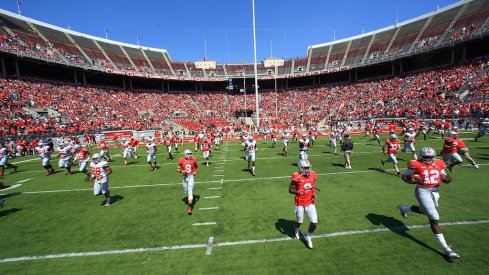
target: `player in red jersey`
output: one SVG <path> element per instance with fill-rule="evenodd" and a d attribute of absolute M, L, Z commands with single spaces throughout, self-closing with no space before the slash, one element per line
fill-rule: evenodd
<path fill-rule="evenodd" d="M 139 141 L 133 138 L 131 138 L 130 141 L 130 143 L 133 148 L 133 157 L 137 159 L 138 158 L 137 151 L 138 146 L 139 142 Z"/>
<path fill-rule="evenodd" d="M 105 158 L 110 162 L 112 162 L 112 159 L 110 158 L 110 154 L 108 145 L 106 141 L 105 140 L 100 143 L 100 155 L 104 158 Z"/>
<path fill-rule="evenodd" d="M 299 171 L 292 174 L 291 181 L 288 192 L 295 195 L 295 204 L 294 211 L 296 215 L 295 238 L 300 239 L 300 226 L 302 225 L 304 217 L 304 212 L 306 212 L 309 218 L 310 222 L 307 234 L 303 236 L 309 249 L 313 248 L 311 237 L 316 228 L 318 221 L 316 209 L 315 205 L 316 195 L 315 181 L 317 178 L 317 173 L 311 170 L 312 166 L 309 161 L 304 159 L 299 161 L 298 165 Z"/>
<path fill-rule="evenodd" d="M 169 155 L 169 160 L 173 160 L 172 151 L 172 140 L 169 135 L 167 135 L 163 142 L 163 143 L 167 148 L 167 152 Z"/>
<path fill-rule="evenodd" d="M 193 194 L 194 180 L 194 176 L 198 171 L 198 159 L 192 156 L 191 150 L 187 149 L 184 152 L 185 157 L 178 159 L 177 173 L 182 173 L 182 177 L 183 191 L 189 196 L 187 197 L 188 207 L 187 211 L 190 216 L 192 214 L 193 204 Z"/>
<path fill-rule="evenodd" d="M 202 140 L 201 148 L 203 153 L 203 157 L 205 160 L 205 165 L 208 166 L 209 166 L 209 157 L 211 149 L 212 144 L 207 137 L 204 137 L 203 142 Z"/>
<path fill-rule="evenodd" d="M 179 152 L 178 146 L 180 142 L 181 142 L 179 137 L 176 132 L 175 132 L 172 137 L 172 142 L 174 146 L 176 153 L 180 153 Z"/>
<path fill-rule="evenodd" d="M 408 169 L 403 173 L 402 180 L 410 184 L 417 184 L 415 191 L 416 198 L 420 206 L 398 206 L 402 216 L 407 219 L 408 212 L 412 211 L 416 213 L 427 215 L 428 217 L 431 229 L 436 239 L 445 251 L 445 255 L 452 259 L 456 259 L 461 258 L 457 253 L 453 252 L 446 242 L 439 225 L 439 214 L 436 209 L 440 196 L 438 190 L 441 181 L 447 184 L 453 179 L 444 172 L 445 162 L 441 160 L 435 160 L 436 154 L 435 150 L 429 147 L 425 147 L 420 149 L 419 160 L 412 160 L 408 162 Z"/>
<path fill-rule="evenodd" d="M 459 138 L 458 134 L 455 134 L 453 138 L 457 141 L 457 152 L 463 156 L 466 160 L 470 162 L 473 168 L 478 169 L 479 167 L 479 166 L 472 158 L 469 153 L 469 150 L 464 142 L 464 141 Z"/>
<path fill-rule="evenodd" d="M 79 167 L 79 171 L 86 174 L 86 178 L 85 181 L 87 181 L 90 179 L 91 175 L 86 168 L 87 164 L 91 161 L 90 160 L 89 156 L 91 155 L 87 148 L 87 145 L 85 145 L 81 146 L 78 144 L 74 146 L 75 153 L 75 156 L 78 161 Z"/>
<path fill-rule="evenodd" d="M 381 132 L 381 128 L 380 125 L 376 124 L 372 131 L 373 135 L 373 137 L 369 139 L 371 140 L 369 141 L 375 140 L 377 141 L 379 146 L 381 146 L 380 136 L 379 136 Z"/>
<path fill-rule="evenodd" d="M 453 172 L 453 167 L 462 163 L 463 161 L 459 154 L 458 153 L 458 144 L 459 140 L 454 137 L 457 136 L 456 132 L 451 131 L 450 133 L 449 131 L 449 137 L 445 139 L 442 152 L 441 153 L 443 157 L 443 159 L 448 165 L 447 167 L 450 172 Z"/>
<path fill-rule="evenodd" d="M 390 134 L 389 139 L 387 139 L 382 147 L 382 150 L 384 155 L 388 155 L 388 158 L 385 160 L 381 160 L 382 167 L 383 166 L 384 166 L 386 162 L 392 162 L 395 169 L 397 173 L 397 175 L 400 175 L 400 170 L 399 172 L 397 157 L 396 158 L 397 151 L 401 149 L 400 146 L 400 141 L 395 134 Z M 387 146 L 387 150 L 386 152 L 386 148 Z"/>
<path fill-rule="evenodd" d="M 391 122 L 388 127 L 389 129 L 389 134 L 395 134 L 396 126 L 394 122 Z"/>

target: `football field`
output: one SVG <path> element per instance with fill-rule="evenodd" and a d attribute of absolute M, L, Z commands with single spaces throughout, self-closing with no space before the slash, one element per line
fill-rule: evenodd
<path fill-rule="evenodd" d="M 119 149 L 111 149 L 113 174 L 109 175 L 112 205 L 103 208 L 104 196 L 93 196 L 92 183 L 84 181 L 84 174 L 78 172 L 78 165 L 73 167 L 74 174 L 70 177 L 57 167 L 57 160 L 51 158 L 56 174 L 46 177 L 39 158 L 31 156 L 10 160 L 19 165 L 19 172 L 12 174 L 10 168 L 1 180 L 9 188 L 0 190 L 6 206 L 0 209 L 0 274 L 74 274 L 78 273 L 157 274 L 205 273 L 288 274 L 296 273 L 333 274 L 355 273 L 368 274 L 489 274 L 489 138 L 484 137 L 478 142 L 473 141 L 474 133 L 461 133 L 480 169 L 473 169 L 466 160 L 454 169 L 453 182 L 440 187 L 439 211 L 441 226 L 448 244 L 463 257 L 453 261 L 446 258 L 430 230 L 426 216 L 410 212 L 408 219 L 402 218 L 396 205 L 417 204 L 414 194 L 415 186 L 404 183 L 388 162 L 383 168 L 380 161 L 385 158 L 378 144 L 364 136 L 353 136 L 352 170 L 344 169 L 342 154 L 334 155 L 325 138 L 319 138 L 309 152 L 309 159 L 318 175 L 316 185 L 319 190 L 316 204 L 319 220 L 313 239 L 314 249 L 308 249 L 303 240 L 294 239 L 294 196 L 288 193 L 291 174 L 298 170 L 298 143 L 289 142 L 289 156 L 283 156 L 281 140 L 274 149 L 262 140 L 257 141 L 256 177 L 249 173 L 240 142 L 226 142 L 214 153 L 209 166 L 203 165 L 202 152 L 193 152 L 199 160 L 199 171 L 195 178 L 193 215 L 187 215 L 186 196 L 182 191 L 181 174 L 176 173 L 177 159 L 184 154 L 176 154 L 176 159 L 170 161 L 163 146 L 158 147 L 158 171 L 150 171 L 143 148 L 137 149 L 140 157 L 129 161 L 125 168 Z M 426 142 L 419 137 L 416 147 L 432 146 L 438 153 L 444 143 L 441 139 L 431 136 Z M 403 172 L 412 154 L 398 152 L 399 166 Z M 306 216 L 301 232 L 305 235 L 309 222 Z M 186 144 L 180 151 L 190 147 L 193 151 L 193 144 Z"/>

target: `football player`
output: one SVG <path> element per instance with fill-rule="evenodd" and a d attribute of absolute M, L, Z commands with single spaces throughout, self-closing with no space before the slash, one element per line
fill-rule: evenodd
<path fill-rule="evenodd" d="M 42 166 L 45 168 L 46 172 L 46 176 L 48 176 L 52 174 L 54 174 L 54 169 L 50 163 L 51 153 L 53 152 L 52 149 L 51 144 L 50 142 L 46 140 L 47 141 L 41 141 L 39 142 L 39 146 L 35 148 L 35 149 L 37 153 L 40 157 L 42 161 Z"/>
<path fill-rule="evenodd" d="M 312 166 L 308 160 L 303 159 L 298 162 L 299 171 L 292 174 L 291 178 L 291 182 L 289 186 L 289 193 L 294 194 L 295 196 L 295 204 L 294 211 L 296 215 L 295 238 L 299 239 L 301 234 L 300 229 L 304 219 L 304 212 L 306 212 L 310 221 L 308 231 L 304 237 L 308 248 L 312 249 L 313 247 L 311 237 L 317 226 L 318 221 L 316 209 L 315 205 L 316 195 L 315 181 L 317 178 L 316 172 L 312 171 Z"/>
<path fill-rule="evenodd" d="M 398 150 L 400 150 L 400 140 L 398 140 L 396 135 L 391 133 L 389 137 L 382 146 L 382 150 L 384 155 L 388 155 L 388 158 L 385 160 L 381 160 L 381 161 L 382 166 L 384 166 L 386 162 L 392 162 L 398 176 L 400 173 L 398 166 L 398 163 L 396 155 Z M 386 152 L 386 148 L 387 146 L 387 150 Z"/>
<path fill-rule="evenodd" d="M 404 143 L 404 147 L 401 151 L 406 152 L 411 151 L 415 160 L 417 159 L 417 157 L 415 149 L 414 144 L 416 144 L 415 138 L 415 134 L 413 129 L 411 128 L 407 128 L 403 138 Z"/>
<path fill-rule="evenodd" d="M 203 142 L 202 140 L 201 148 L 203 153 L 203 157 L 205 160 L 205 165 L 208 166 L 209 166 L 209 157 L 212 144 L 211 143 L 207 137 L 204 137 Z"/>
<path fill-rule="evenodd" d="M 92 172 L 91 180 L 95 180 L 93 189 L 95 197 L 96 196 L 101 194 L 105 194 L 104 195 L 106 199 L 103 207 L 108 207 L 111 203 L 110 196 L 110 192 L 108 184 L 109 184 L 108 176 L 112 173 L 112 169 L 109 166 L 108 162 L 102 159 L 101 155 L 97 153 L 92 155 L 92 161 L 90 165 Z"/>
<path fill-rule="evenodd" d="M 439 214 L 436 209 L 440 196 L 438 190 L 441 181 L 445 183 L 451 182 L 452 178 L 444 172 L 445 162 L 441 160 L 435 160 L 436 154 L 435 149 L 428 147 L 422 147 L 419 153 L 420 157 L 419 160 L 412 160 L 408 162 L 408 167 L 402 176 L 402 180 L 410 184 L 416 184 L 415 196 L 420 206 L 398 206 L 401 214 L 406 219 L 410 211 L 428 216 L 431 229 L 436 239 L 445 251 L 445 255 L 452 259 L 456 259 L 461 258 L 457 253 L 453 252 L 446 242 L 443 234 L 439 225 Z"/>
<path fill-rule="evenodd" d="M 466 160 L 470 162 L 473 168 L 478 169 L 479 167 L 479 166 L 472 158 L 469 153 L 469 150 L 463 140 L 459 138 L 458 134 L 457 133 L 454 137 L 454 138 L 457 142 L 457 153 L 461 154 Z"/>
<path fill-rule="evenodd" d="M 192 215 L 193 205 L 193 194 L 194 180 L 194 176 L 198 171 L 198 159 L 192 156 L 191 150 L 187 149 L 184 152 L 184 157 L 178 160 L 177 172 L 182 174 L 182 179 L 183 191 L 188 195 L 187 199 L 188 207 L 187 211 L 188 215 Z"/>
<path fill-rule="evenodd" d="M 172 151 L 172 140 L 169 135 L 167 135 L 163 142 L 164 144 L 167 148 L 167 152 L 169 156 L 169 160 L 173 160 Z"/>
<path fill-rule="evenodd" d="M 86 166 L 89 161 L 90 152 L 88 150 L 87 145 L 85 145 L 85 144 L 81 146 L 78 144 L 74 146 L 76 157 L 78 161 L 79 165 L 79 171 L 86 174 L 86 179 L 84 180 L 89 180 L 91 176 L 90 172 L 86 169 Z"/>
<path fill-rule="evenodd" d="M 477 135 L 474 139 L 475 143 L 476 142 L 483 136 L 486 135 L 487 132 L 489 132 L 489 118 L 485 118 L 480 124 L 479 129 L 479 131 Z"/>
<path fill-rule="evenodd" d="M 334 154 L 337 155 L 337 139 L 340 135 L 339 131 L 335 129 L 331 134 L 330 132 L 329 138 L 328 136 L 329 141 L 328 145 L 329 147 L 334 149 Z"/>
<path fill-rule="evenodd" d="M 372 131 L 373 136 L 370 139 L 370 141 L 375 140 L 377 141 L 379 146 L 381 146 L 380 136 L 379 136 L 381 132 L 381 128 L 379 124 L 376 124 Z"/>
<path fill-rule="evenodd" d="M 100 155 L 104 158 L 106 158 L 109 162 L 113 162 L 112 161 L 110 157 L 110 154 L 108 145 L 106 141 L 105 140 L 100 143 Z"/>
<path fill-rule="evenodd" d="M 458 145 L 459 139 L 455 138 L 458 137 L 458 136 L 456 132 L 450 131 L 449 133 L 449 137 L 445 139 L 442 152 L 441 153 L 443 157 L 444 162 L 448 164 L 447 168 L 451 172 L 453 172 L 453 167 L 462 163 L 464 162 L 458 153 Z"/>
<path fill-rule="evenodd" d="M 304 133 L 299 141 L 300 156 L 299 154 L 299 156 L 301 160 L 307 160 L 308 158 L 308 153 L 309 145 L 310 141 Z"/>
<path fill-rule="evenodd" d="M 251 173 L 254 176 L 256 176 L 255 169 L 255 153 L 257 149 L 256 146 L 256 142 L 251 134 L 245 144 L 246 150 L 246 159 L 248 163 L 248 169 L 250 169 L 250 164 L 252 164 Z"/>
<path fill-rule="evenodd" d="M 154 141 L 154 139 L 149 139 L 146 144 L 147 161 L 151 168 L 151 171 L 153 171 L 157 170 L 157 166 L 156 157 L 157 147 Z M 152 162 L 153 160 L 153 164 Z"/>
<path fill-rule="evenodd" d="M 70 176 L 72 175 L 71 171 L 72 159 L 72 149 L 70 145 L 62 143 L 59 143 L 59 153 L 56 158 L 61 160 L 59 160 L 58 165 L 59 163 L 59 168 L 65 168 L 67 171 L 66 175 Z"/>
<path fill-rule="evenodd" d="M 283 151 L 285 157 L 287 157 L 288 151 L 288 144 L 290 137 L 290 133 L 287 131 L 286 130 L 282 136 L 283 144 L 284 146 L 282 151 Z"/>
<path fill-rule="evenodd" d="M 0 143 L 0 176 L 3 176 L 6 168 L 13 168 L 15 173 L 16 171 L 17 173 L 18 167 L 12 164 L 8 163 L 8 157 L 10 153 L 9 151 L 3 143 Z"/>

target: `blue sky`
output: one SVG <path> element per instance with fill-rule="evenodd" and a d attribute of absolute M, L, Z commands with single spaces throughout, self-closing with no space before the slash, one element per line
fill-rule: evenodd
<path fill-rule="evenodd" d="M 140 45 L 166 49 L 174 61 L 195 61 L 205 57 L 204 39 L 207 45 L 207 57 L 220 63 L 253 62 L 252 0 L 209 0 L 203 1 L 177 0 L 169 1 L 147 0 L 143 1 L 129 0 L 77 0 L 70 1 L 52 0 L 21 0 L 21 11 L 22 15 L 51 24 L 96 36 L 105 37 L 104 28 L 107 26 L 109 39 L 129 43 L 136 44 L 136 37 L 140 36 Z M 397 9 L 399 22 L 407 20 L 457 2 L 453 0 L 380 0 L 359 1 L 301 0 L 255 0 L 255 5 L 257 36 L 257 62 L 272 55 L 283 59 L 306 56 L 307 46 L 332 41 L 335 32 L 336 40 L 362 34 L 362 24 L 367 32 L 395 24 Z M 0 8 L 17 13 L 17 0 L 0 0 Z"/>

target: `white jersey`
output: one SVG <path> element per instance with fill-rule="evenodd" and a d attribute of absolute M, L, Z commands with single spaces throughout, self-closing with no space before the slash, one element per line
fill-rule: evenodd
<path fill-rule="evenodd" d="M 0 149 L 0 159 L 4 159 L 2 158 L 7 157 L 8 153 L 8 151 L 6 147 L 4 147 Z"/>
<path fill-rule="evenodd" d="M 125 141 L 123 144 L 124 150 L 127 152 L 132 152 L 133 150 L 133 148 L 129 141 Z"/>
<path fill-rule="evenodd" d="M 52 153 L 50 146 L 46 145 L 42 146 L 36 147 L 36 151 L 39 156 L 43 159 L 45 158 L 49 158 L 51 153 Z"/>
<path fill-rule="evenodd" d="M 309 142 L 310 142 L 308 138 L 304 139 L 300 139 L 299 141 L 300 151 L 307 151 L 309 147 Z"/>
<path fill-rule="evenodd" d="M 415 140 L 415 134 L 413 133 L 406 132 L 404 136 L 404 141 L 407 143 L 413 143 Z"/>
<path fill-rule="evenodd" d="M 93 174 L 97 176 L 102 176 L 100 177 L 106 178 L 107 176 L 107 169 L 109 166 L 108 162 L 104 160 L 102 160 L 98 163 L 94 163 L 93 160 L 90 164 L 91 169 Z"/>
<path fill-rule="evenodd" d="M 60 150 L 60 157 L 63 159 L 70 159 L 72 157 L 72 153 L 71 146 L 67 146 L 61 149 Z"/>
<path fill-rule="evenodd" d="M 246 143 L 246 148 L 247 148 L 246 150 L 247 154 L 254 154 L 256 149 L 256 142 L 255 140 L 249 141 L 251 140 L 247 140 Z"/>
<path fill-rule="evenodd" d="M 150 143 L 152 144 L 146 144 L 146 150 L 147 154 L 154 154 L 157 150 L 156 144 L 154 143 Z"/>

